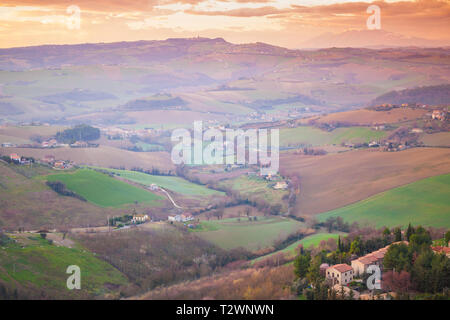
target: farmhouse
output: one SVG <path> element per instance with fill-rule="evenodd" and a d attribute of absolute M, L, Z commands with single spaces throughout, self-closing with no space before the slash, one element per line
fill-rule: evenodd
<path fill-rule="evenodd" d="M 194 220 L 194 217 L 190 214 L 182 214 L 180 215 L 169 215 L 168 217 L 168 221 L 179 222 L 186 222 Z"/>
<path fill-rule="evenodd" d="M 22 157 L 15 153 L 11 154 L 10 155 L 10 160 L 15 163 L 18 164 L 24 165 L 31 164 L 32 160 L 28 158 Z"/>
<path fill-rule="evenodd" d="M 434 247 L 432 246 L 431 248 L 433 252 L 433 253 L 438 254 L 445 254 L 449 259 L 450 257 L 450 247 L 434 246 Z"/>
<path fill-rule="evenodd" d="M 180 222 L 182 221 L 181 219 L 181 215 L 169 215 L 168 217 L 168 221 L 176 222 Z"/>
<path fill-rule="evenodd" d="M 353 269 L 355 277 L 356 276 L 366 273 L 367 269 L 370 265 L 378 265 L 382 270 L 384 256 L 389 249 L 390 245 L 382 248 L 371 253 L 351 261 L 351 265 Z M 403 243 L 408 244 L 408 241 L 399 241 L 392 244 L 396 244 Z"/>
<path fill-rule="evenodd" d="M 143 215 L 145 214 L 138 214 L 133 216 L 132 221 L 134 223 L 140 222 L 144 222 L 148 220 L 149 220 L 149 216 L 147 214 Z"/>
<path fill-rule="evenodd" d="M 155 191 L 159 189 L 159 188 L 156 184 L 152 183 L 149 187 L 150 190 Z"/>
<path fill-rule="evenodd" d="M 9 142 L 5 142 L 0 146 L 5 147 L 14 147 L 15 145 Z"/>
<path fill-rule="evenodd" d="M 326 279 L 333 285 L 338 284 L 343 286 L 353 281 L 353 276 L 354 272 L 351 266 L 350 266 L 346 264 L 338 264 L 332 266 L 327 269 L 326 270 Z"/>
<path fill-rule="evenodd" d="M 68 168 L 68 164 L 64 161 L 55 161 L 53 165 L 54 168 L 59 169 L 64 169 Z"/>
<path fill-rule="evenodd" d="M 433 110 L 432 114 L 431 116 L 433 120 L 441 120 L 441 121 L 445 120 L 446 114 L 444 111 L 438 110 Z"/>
<path fill-rule="evenodd" d="M 14 162 L 20 162 L 21 158 L 18 154 L 14 153 L 12 154 L 10 154 L 10 159 Z"/>
<path fill-rule="evenodd" d="M 41 147 L 44 148 L 52 148 L 56 146 L 57 144 L 57 140 L 55 139 L 48 139 L 50 140 L 46 140 L 41 143 Z"/>

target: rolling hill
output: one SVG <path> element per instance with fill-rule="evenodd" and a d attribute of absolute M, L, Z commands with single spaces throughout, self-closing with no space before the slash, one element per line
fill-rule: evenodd
<path fill-rule="evenodd" d="M 446 174 L 425 179 L 400 187 L 392 189 L 351 205 L 318 215 L 319 221 L 323 221 L 330 217 L 334 217 L 341 216 L 345 221 L 352 222 L 358 222 L 362 224 L 372 224 L 378 227 L 386 226 L 391 227 L 398 226 L 407 227 L 408 224 L 438 227 L 450 228 L 450 203 L 448 197 L 450 190 L 450 174 Z"/>
<path fill-rule="evenodd" d="M 442 148 L 416 148 L 398 152 L 383 152 L 376 150 L 359 150 L 321 156 L 301 156 L 290 153 L 281 153 L 280 158 L 280 167 L 288 173 L 297 173 L 300 177 L 300 193 L 297 198 L 297 204 L 294 213 L 301 216 L 310 216 L 346 206 L 387 190 L 429 177 L 450 172 L 450 150 Z"/>
<path fill-rule="evenodd" d="M 450 83 L 450 57 L 447 49 L 431 48 L 402 48 L 374 50 L 359 48 L 332 48 L 316 50 L 293 50 L 262 43 L 234 44 L 221 39 L 195 38 L 191 39 L 170 39 L 159 41 L 148 41 L 29 47 L 5 49 L 0 49 L 0 80 L 3 84 L 0 96 L 0 113 L 3 121 L 19 122 L 32 120 L 66 124 L 80 123 L 78 117 L 83 116 L 93 124 L 127 124 L 152 122 L 150 114 L 139 114 L 163 107 L 177 107 L 179 112 L 209 113 L 219 117 L 225 117 L 224 121 L 242 121 L 241 117 L 257 112 L 266 112 L 282 106 L 287 109 L 310 108 L 303 113 L 327 112 L 354 108 L 365 105 L 379 96 L 393 90 Z M 165 102 L 148 101 L 148 97 L 161 94 L 173 96 Z M 129 116 L 128 112 L 140 113 Z M 47 59 L 36 58 L 43 56 Z"/>
<path fill-rule="evenodd" d="M 398 91 L 392 91 L 384 94 L 378 97 L 371 102 L 371 105 L 380 105 L 386 103 L 399 105 L 405 103 L 413 104 L 418 103 L 418 104 L 441 105 L 446 105 L 450 104 L 450 84 L 443 84 L 436 86 L 426 86 Z"/>

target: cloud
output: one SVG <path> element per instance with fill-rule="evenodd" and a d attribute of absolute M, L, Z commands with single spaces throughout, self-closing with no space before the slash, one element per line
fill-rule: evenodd
<path fill-rule="evenodd" d="M 117 0 L 3 0 L 0 6 L 0 47 L 41 43 L 52 43 L 106 41 L 118 41 L 134 39 L 159 39 L 163 36 L 178 34 L 182 36 L 198 34 L 220 36 L 230 39 L 260 41 L 292 46 L 292 41 L 300 42 L 325 32 L 340 32 L 350 29 L 366 29 L 367 8 L 372 1 L 352 0 L 137 0 L 129 1 Z M 372 2 L 381 8 L 381 20 L 383 29 L 405 35 L 436 39 L 449 39 L 448 29 L 450 25 L 450 0 L 431 0 L 401 1 L 388 0 Z M 82 30 L 67 30 L 65 25 L 68 18 L 66 8 L 73 3 L 81 8 Z"/>

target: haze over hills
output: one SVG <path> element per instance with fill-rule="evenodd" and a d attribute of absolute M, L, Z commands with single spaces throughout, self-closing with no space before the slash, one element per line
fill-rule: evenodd
<path fill-rule="evenodd" d="M 87 122 L 140 124 L 159 123 L 160 110 L 174 110 L 173 123 L 182 123 L 194 119 L 216 119 L 229 122 L 248 121 L 251 114 L 257 113 L 260 120 L 286 118 L 289 112 L 301 116 L 363 107 L 378 96 L 393 90 L 450 83 L 450 54 L 445 48 L 390 48 L 377 50 L 364 48 L 333 48 L 314 50 L 292 50 L 263 43 L 233 44 L 221 38 L 177 38 L 160 41 L 146 41 L 67 45 L 51 45 L 5 49 L 0 49 L 0 114 L 4 122 L 37 121 L 68 124 Z M 99 111 L 104 115 L 100 120 L 93 120 Z"/>
<path fill-rule="evenodd" d="M 417 88 L 407 89 L 399 91 L 392 91 L 382 95 L 378 97 L 371 102 L 371 105 L 374 106 L 386 103 L 393 104 L 404 104 L 402 103 L 415 104 L 444 105 L 450 103 L 450 85 L 440 85 L 438 86 L 419 87 Z"/>
<path fill-rule="evenodd" d="M 328 32 L 308 40 L 302 43 L 301 47 L 308 48 L 319 48 L 342 47 L 381 48 L 406 47 L 440 47 L 450 45 L 450 43 L 441 41 L 415 37 L 409 37 L 396 33 L 383 30 L 349 30 L 341 33 L 336 33 Z"/>

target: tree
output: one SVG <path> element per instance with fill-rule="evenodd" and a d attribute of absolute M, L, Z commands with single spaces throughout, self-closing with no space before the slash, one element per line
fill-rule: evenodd
<path fill-rule="evenodd" d="M 356 239 L 351 242 L 350 249 L 350 253 L 358 255 L 360 253 L 361 249 L 361 242 L 359 237 L 356 238 Z"/>
<path fill-rule="evenodd" d="M 73 143 L 76 141 L 87 141 L 96 140 L 100 138 L 100 129 L 92 127 L 88 125 L 82 124 L 83 125 L 78 125 L 72 128 L 57 133 L 56 138 L 59 142 L 68 143 Z"/>
<path fill-rule="evenodd" d="M 413 247 L 418 248 L 424 246 L 428 246 L 428 247 L 432 244 L 432 240 L 430 235 L 428 231 L 421 226 L 420 225 L 410 237 L 410 243 Z"/>
<path fill-rule="evenodd" d="M 401 230 L 398 226 L 396 229 L 395 227 L 394 234 L 395 238 L 395 242 L 402 241 L 402 235 Z"/>
<path fill-rule="evenodd" d="M 294 262 L 294 272 L 297 277 L 298 278 L 302 278 L 306 277 L 306 275 L 310 266 L 311 260 L 311 256 L 309 251 L 307 251 L 302 254 L 301 252 L 295 259 Z"/>
<path fill-rule="evenodd" d="M 410 222 L 406 231 L 406 240 L 409 241 L 410 241 L 410 236 L 414 233 L 414 229 L 411 225 Z"/>
<path fill-rule="evenodd" d="M 280 204 L 275 204 L 270 207 L 270 214 L 272 215 L 276 215 L 280 214 L 280 213 L 282 209 L 282 205 Z"/>
<path fill-rule="evenodd" d="M 382 282 L 383 288 L 387 290 L 392 291 L 399 293 L 403 293 L 407 292 L 411 287 L 411 277 L 409 272 L 403 270 L 399 272 L 393 271 L 388 271 L 383 274 Z"/>
<path fill-rule="evenodd" d="M 318 286 L 318 281 L 322 278 L 320 274 L 320 271 L 321 259 L 320 255 L 318 255 L 314 257 L 310 263 L 306 276 L 307 278 L 310 283 L 316 285 L 314 286 Z"/>
<path fill-rule="evenodd" d="M 387 270 L 394 270 L 398 272 L 402 270 L 409 271 L 411 268 L 412 254 L 408 246 L 403 243 L 398 244 L 394 244 L 390 246 L 384 257 L 383 262 L 384 268 Z"/>

